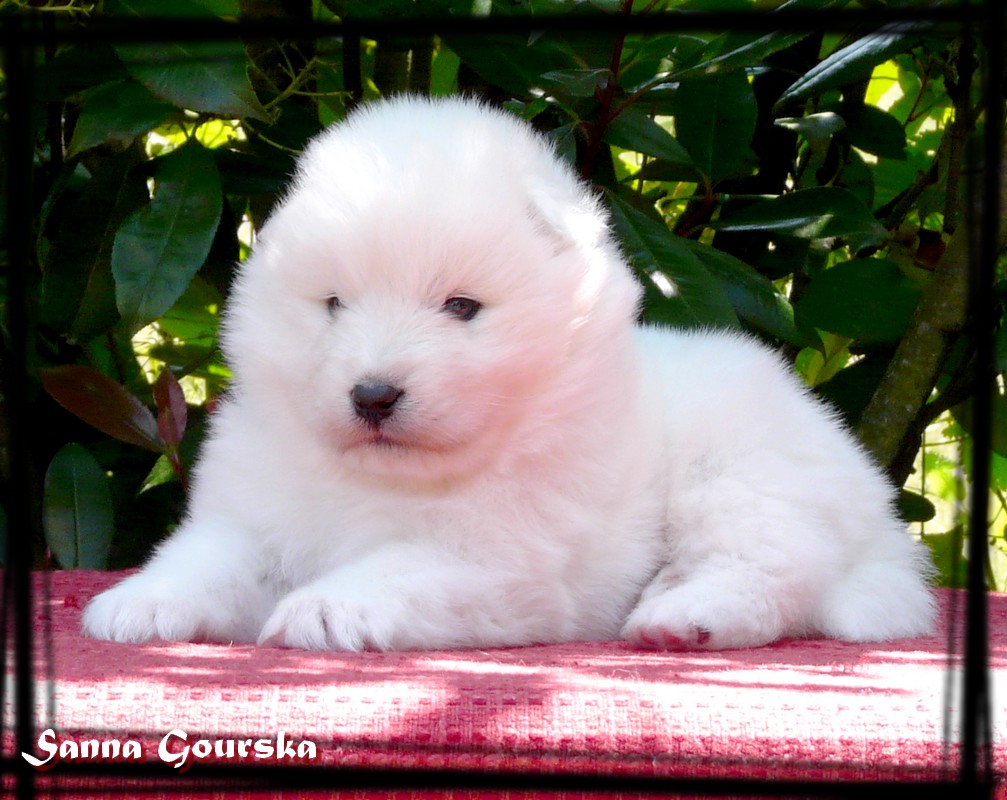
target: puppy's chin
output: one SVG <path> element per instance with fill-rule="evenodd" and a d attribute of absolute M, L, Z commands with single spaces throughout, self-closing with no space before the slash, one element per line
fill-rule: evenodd
<path fill-rule="evenodd" d="M 413 435 L 397 430 L 359 426 L 337 435 L 336 448 L 341 466 L 352 473 L 376 479 L 392 479 L 436 484 L 470 478 L 486 467 L 488 459 L 485 448 L 470 439 L 460 441 L 456 438 L 441 439 L 430 436 Z"/>

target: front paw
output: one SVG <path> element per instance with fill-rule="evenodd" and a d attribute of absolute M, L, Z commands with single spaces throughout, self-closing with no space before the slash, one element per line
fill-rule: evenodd
<path fill-rule="evenodd" d="M 133 643 L 156 640 L 188 641 L 194 639 L 200 632 L 203 617 L 197 605 L 182 587 L 158 580 L 152 580 L 140 573 L 125 580 L 94 598 L 85 608 L 82 619 L 83 632 L 91 638 Z"/>
<path fill-rule="evenodd" d="M 401 627 L 396 621 L 399 615 L 393 602 L 387 599 L 348 596 L 319 586 L 308 586 L 292 593 L 279 602 L 263 627 L 258 639 L 259 644 L 313 650 L 359 651 L 364 650 L 390 650 L 397 646 L 397 632 Z"/>

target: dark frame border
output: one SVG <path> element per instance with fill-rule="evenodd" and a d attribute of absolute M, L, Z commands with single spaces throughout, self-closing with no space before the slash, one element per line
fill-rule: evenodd
<path fill-rule="evenodd" d="M 240 38 L 342 38 L 347 41 L 398 34 L 511 35 L 553 30 L 614 33 L 729 30 L 850 30 L 863 27 L 940 27 L 983 43 L 987 55 L 983 90 L 999 101 L 988 103 L 981 159 L 986 166 L 982 185 L 971 190 L 982 201 L 970 254 L 970 322 L 976 334 L 980 389 L 974 397 L 973 457 L 969 533 L 969 563 L 964 656 L 961 770 L 958 779 L 928 783 L 866 782 L 832 783 L 714 779 L 660 779 L 589 775 L 283 767 L 208 766 L 200 768 L 202 779 L 163 781 L 163 772 L 140 765 L 77 765 L 74 776 L 112 779 L 107 792 L 142 793 L 137 787 L 115 788 L 114 782 L 147 778 L 152 791 L 233 788 L 268 791 L 284 787 L 351 790 L 440 789 L 668 793 L 843 796 L 847 795 L 935 797 L 989 797 L 993 788 L 985 578 L 987 510 L 991 452 L 994 362 L 992 285 L 1000 238 L 1000 165 L 1004 132 L 1005 6 L 1002 0 L 962 1 L 953 5 L 863 11 L 673 12 L 643 16 L 616 15 L 386 19 L 351 19 L 338 23 L 305 23 L 168 19 L 122 20 L 97 17 L 84 28 L 62 23 L 42 25 L 38 13 L 13 13 L 0 17 L 0 43 L 6 80 L 9 122 L 4 140 L 8 271 L 7 336 L 12 357 L 4 369 L 4 387 L 11 422 L 8 512 L 9 568 L 4 572 L 1 635 L 8 647 L 8 619 L 13 621 L 15 684 L 15 749 L 29 751 L 34 741 L 34 689 L 30 537 L 15 533 L 33 530 L 27 469 L 28 439 L 26 275 L 30 249 L 33 142 L 30 115 L 35 53 L 47 43 L 201 41 Z M 13 779 L 17 798 L 34 798 L 37 790 L 55 790 L 55 784 L 19 759 L 0 757 L 0 781 Z M 349 57 L 344 66 L 359 74 L 359 62 Z"/>

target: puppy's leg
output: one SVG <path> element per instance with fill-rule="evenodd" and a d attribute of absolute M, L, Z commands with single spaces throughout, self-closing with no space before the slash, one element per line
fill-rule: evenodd
<path fill-rule="evenodd" d="M 932 628 L 935 613 L 927 579 L 932 571 L 924 549 L 911 539 L 889 509 L 879 475 L 866 472 L 845 491 L 835 491 L 826 474 L 819 480 L 800 483 L 793 473 L 780 469 L 757 470 L 752 464 L 741 470 L 730 470 L 676 494 L 670 562 L 643 592 L 640 602 L 624 626 L 623 636 L 642 646 L 664 648 L 728 648 L 763 645 L 783 636 L 818 634 L 860 642 L 923 634 Z"/>
<path fill-rule="evenodd" d="M 83 630 L 90 637 L 125 642 L 138 642 L 150 640 L 177 640 L 254 641 L 263 621 L 274 604 L 274 598 L 264 582 L 264 570 L 259 555 L 246 536 L 224 522 L 204 520 L 185 524 L 162 545 L 142 570 L 94 598 L 84 610 Z"/>
<path fill-rule="evenodd" d="M 569 594 L 556 582 L 531 580 L 519 570 L 502 565 L 474 564 L 461 559 L 454 553 L 426 546 L 398 542 L 387 545 L 292 592 L 280 601 L 260 632 L 259 643 L 317 650 L 349 650 L 434 649 L 473 646 L 515 645 L 570 637 L 573 616 Z"/>
<path fill-rule="evenodd" d="M 672 566 L 665 567 L 645 590 L 623 629 L 623 637 L 642 647 L 661 649 L 716 649 L 758 646 L 774 641 L 787 631 L 787 622 L 784 610 L 777 601 L 775 583 L 768 575 L 738 559 L 709 558 L 686 579 Z"/>
<path fill-rule="evenodd" d="M 764 645 L 785 635 L 803 634 L 812 628 L 825 581 L 838 562 L 840 549 L 813 513 L 788 500 L 782 489 L 751 479 L 724 478 L 700 483 L 675 496 L 674 530 L 669 563 L 646 588 L 623 628 L 623 637 L 641 646 L 668 649 L 719 649 Z"/>
<path fill-rule="evenodd" d="M 857 641 L 880 641 L 903 637 L 914 637 L 929 633 L 935 625 L 936 604 L 928 582 L 934 570 L 922 546 L 903 535 L 902 538 L 888 537 L 893 547 L 881 548 L 859 563 L 828 589 L 822 601 L 816 628 L 829 637 Z"/>

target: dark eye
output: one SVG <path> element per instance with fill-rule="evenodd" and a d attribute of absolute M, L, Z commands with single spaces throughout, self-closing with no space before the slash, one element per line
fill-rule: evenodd
<path fill-rule="evenodd" d="M 333 295 L 325 298 L 325 301 L 327 309 L 330 315 L 335 313 L 337 309 L 342 306 L 341 302 L 338 296 Z"/>
<path fill-rule="evenodd" d="M 473 299 L 459 296 L 447 299 L 441 309 L 463 321 L 470 321 L 481 309 L 483 304 Z"/>

